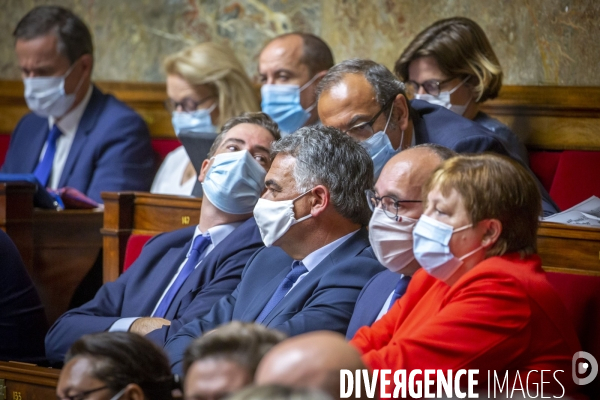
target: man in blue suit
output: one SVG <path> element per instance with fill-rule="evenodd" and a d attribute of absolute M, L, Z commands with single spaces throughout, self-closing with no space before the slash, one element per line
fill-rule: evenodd
<path fill-rule="evenodd" d="M 247 260 L 263 243 L 251 211 L 264 189 L 264 178 L 271 163 L 269 152 L 270 144 L 281 137 L 277 125 L 264 113 L 246 113 L 227 122 L 213 144 L 208 159 L 203 162 L 199 178 L 203 184 L 204 194 L 198 226 L 187 228 L 156 236 L 145 245 L 140 256 L 129 269 L 115 281 L 103 285 L 93 300 L 64 314 L 53 325 L 46 338 L 46 355 L 53 364 L 61 362 L 70 346 L 84 334 L 105 331 L 129 331 L 145 335 L 162 346 L 166 340 L 192 319 L 208 312 L 215 302 L 235 289 Z"/>
<path fill-rule="evenodd" d="M 365 283 L 383 268 L 376 260 L 369 246 L 367 229 L 370 213 L 364 193 L 373 184 L 373 167 L 367 152 L 356 142 L 333 127 L 302 127 L 293 134 L 283 138 L 272 146 L 273 164 L 266 177 L 266 191 L 255 207 L 254 214 L 266 247 L 256 252 L 245 266 L 240 283 L 233 293 L 220 299 L 207 314 L 188 324 L 167 341 L 165 348 L 171 360 L 174 372 L 181 374 L 184 351 L 193 339 L 227 322 L 234 320 L 259 323 L 292 336 L 314 330 L 329 330 L 345 333 L 358 295 Z"/>
<path fill-rule="evenodd" d="M 82 20 L 68 10 L 54 6 L 41 6 L 33 9 L 19 22 L 14 32 L 15 48 L 25 87 L 25 98 L 28 106 L 33 112 L 23 117 L 14 130 L 4 164 L 1 171 L 7 173 L 33 173 L 42 184 L 51 188 L 72 187 L 101 203 L 100 192 L 105 191 L 138 190 L 148 190 L 153 179 L 154 161 L 149 134 L 145 123 L 135 112 L 112 96 L 103 94 L 91 82 L 93 63 L 93 46 L 90 32 Z"/>
<path fill-rule="evenodd" d="M 386 270 L 376 275 L 365 285 L 358 298 L 346 335 L 347 339 L 352 339 L 357 330 L 364 326 L 369 326 L 384 315 L 405 292 L 411 277 L 420 267 L 414 257 L 412 231 L 416 222 L 423 212 L 422 195 L 422 187 L 442 162 L 456 154 L 452 150 L 436 144 L 422 144 L 402 151 L 391 158 L 384 167 L 375 185 L 374 190 L 369 194 L 371 207 L 374 212 L 369 223 L 369 236 L 372 247 L 379 261 L 385 266 Z"/>
<path fill-rule="evenodd" d="M 5 232 L 0 229 L 0 361 L 19 361 L 39 364 L 45 360 L 44 353 L 43 340 L 47 327 L 47 323 L 43 307 L 39 297 L 27 272 L 16 247 Z"/>
<path fill-rule="evenodd" d="M 494 132 L 445 108 L 420 100 L 407 101 L 403 84 L 386 67 L 371 60 L 351 59 L 339 63 L 329 70 L 317 87 L 318 101 L 318 112 L 323 125 L 336 127 L 361 142 L 369 152 L 374 161 L 376 178 L 385 164 L 393 155 L 405 148 L 424 143 L 435 143 L 451 149 L 459 153 L 472 153 L 493 152 L 509 156 L 528 168 L 528 162 L 521 157 L 525 149 L 516 148 L 520 143 L 511 131 L 500 131 Z M 557 212 L 558 208 L 538 180 L 538 185 L 541 191 L 544 214 L 549 215 Z"/>

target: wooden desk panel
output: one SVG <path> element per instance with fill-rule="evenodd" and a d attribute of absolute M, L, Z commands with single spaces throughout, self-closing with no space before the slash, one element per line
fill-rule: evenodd
<path fill-rule="evenodd" d="M 61 369 L 56 369 L 40 367 L 28 364 L 8 362 L 0 362 L 0 386 L 4 386 L 6 400 L 44 400 L 56 398 L 56 388 Z M 3 391 L 0 387 L 0 396 Z"/>

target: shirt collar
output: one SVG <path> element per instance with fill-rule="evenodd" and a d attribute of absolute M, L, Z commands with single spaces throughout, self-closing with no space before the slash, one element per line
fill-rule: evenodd
<path fill-rule="evenodd" d="M 208 234 L 210 235 L 212 247 L 214 248 L 239 226 L 244 222 L 242 221 L 236 222 L 220 225 L 215 226 L 208 229 Z M 192 240 L 192 244 L 196 237 L 204 234 L 197 225 Z M 191 251 L 191 245 L 187 255 L 189 256 L 189 251 Z"/>
<path fill-rule="evenodd" d="M 56 121 L 56 118 L 52 116 L 48 117 L 49 128 L 52 129 L 55 122 L 64 136 L 75 136 L 79 123 L 88 104 L 90 100 L 93 90 L 93 86 L 90 84 L 89 88 L 81 102 L 76 107 L 66 114 L 58 121 Z"/>
<path fill-rule="evenodd" d="M 310 272 L 337 248 L 358 231 L 358 229 L 314 251 L 305 257 L 302 261 L 303 264 L 307 269 Z"/>

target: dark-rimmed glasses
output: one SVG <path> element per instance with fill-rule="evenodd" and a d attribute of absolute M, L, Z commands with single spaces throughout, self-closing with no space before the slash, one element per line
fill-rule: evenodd
<path fill-rule="evenodd" d="M 379 197 L 374 191 L 369 189 L 365 191 L 368 203 L 371 211 L 375 211 L 375 208 L 381 208 L 386 216 L 397 221 L 399 220 L 398 214 L 400 206 L 404 203 L 421 203 L 423 200 L 399 200 L 391 196 L 383 196 Z"/>
<path fill-rule="evenodd" d="M 57 400 L 83 400 L 89 395 L 96 392 L 106 389 L 110 388 L 107 385 L 93 389 L 81 392 L 77 394 L 63 397 L 57 396 Z"/>
<path fill-rule="evenodd" d="M 419 92 L 420 87 L 423 87 L 426 93 L 437 97 L 440 93 L 440 86 L 451 81 L 456 78 L 454 77 L 448 79 L 439 81 L 441 80 L 431 79 L 426 81 L 420 84 L 412 80 L 408 80 L 405 84 L 407 95 L 412 97 Z"/>
<path fill-rule="evenodd" d="M 357 138 L 363 140 L 367 139 L 374 135 L 373 125 L 379 116 L 387 109 L 392 105 L 394 101 L 397 96 L 397 94 L 389 99 L 375 115 L 372 119 L 366 122 L 360 123 L 350 128 L 346 131 L 344 133 L 354 138 Z"/>
<path fill-rule="evenodd" d="M 170 98 L 164 101 L 164 106 L 169 113 L 176 111 L 181 107 L 181 110 L 185 112 L 192 112 L 197 110 L 200 105 L 211 99 L 216 97 L 215 95 L 211 95 L 202 99 L 198 102 L 188 98 L 184 98 L 181 102 L 176 102 Z"/>

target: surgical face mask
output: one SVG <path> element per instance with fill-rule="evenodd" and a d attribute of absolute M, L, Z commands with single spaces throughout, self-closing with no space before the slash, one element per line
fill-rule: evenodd
<path fill-rule="evenodd" d="M 388 217 L 381 208 L 375 208 L 369 224 L 369 239 L 373 250 L 379 262 L 388 269 L 393 272 L 400 273 L 415 259 L 413 251 L 413 228 L 418 221 L 407 217 L 399 216 L 397 221 Z"/>
<path fill-rule="evenodd" d="M 254 209 L 254 215 L 263 241 L 266 247 L 270 247 L 290 229 L 290 227 L 313 216 L 309 214 L 297 220 L 294 215 L 294 202 L 311 191 L 311 189 L 291 200 L 279 201 L 274 201 L 261 198 L 258 201 Z"/>
<path fill-rule="evenodd" d="M 472 251 L 458 258 L 453 255 L 449 247 L 449 243 L 453 233 L 462 231 L 472 227 L 472 223 L 455 229 L 451 226 L 424 215 L 422 215 L 414 228 L 413 233 L 414 246 L 413 249 L 416 260 L 426 272 L 434 277 L 443 281 L 447 281 L 458 269 L 462 265 L 464 260 L 484 247 L 480 246 Z"/>
<path fill-rule="evenodd" d="M 415 99 L 422 100 L 444 107 L 462 116 L 470 103 L 471 99 L 468 100 L 466 104 L 462 105 L 455 105 L 451 103 L 450 98 L 451 94 L 453 93 L 467 81 L 470 77 L 467 77 L 455 87 L 449 91 L 445 91 L 441 92 L 438 96 L 434 96 L 429 94 L 415 94 Z"/>
<path fill-rule="evenodd" d="M 371 157 L 374 164 L 374 176 L 376 181 L 384 166 L 400 149 L 403 141 L 404 132 L 402 132 L 401 143 L 398 150 L 394 150 L 387 134 L 386 131 L 392 115 L 393 109 L 392 109 L 389 116 L 383 131 L 379 131 L 369 138 L 359 143 L 367 150 L 367 151 Z"/>
<path fill-rule="evenodd" d="M 184 112 L 174 111 L 172 114 L 172 124 L 177 136 L 183 132 L 196 133 L 217 133 L 217 128 L 212 124 L 211 113 L 216 107 L 217 103 L 215 102 L 212 106 L 206 109 L 201 109 L 191 112 Z"/>
<path fill-rule="evenodd" d="M 261 104 L 262 111 L 269 115 L 278 125 L 283 134 L 290 134 L 303 126 L 310 117 L 310 113 L 315 107 L 317 103 L 316 101 L 306 110 L 302 108 L 300 101 L 300 93 L 313 83 L 319 75 L 315 75 L 314 77 L 301 87 L 297 85 L 271 84 L 266 84 L 261 87 L 261 95 L 262 99 Z"/>
<path fill-rule="evenodd" d="M 246 214 L 252 212 L 264 188 L 265 169 L 257 162 L 247 150 L 228 153 L 222 153 L 215 156 L 202 184 L 204 196 L 218 209 L 229 214 Z"/>
<path fill-rule="evenodd" d="M 61 118 L 72 107 L 75 101 L 76 95 L 83 82 L 83 74 L 72 94 L 66 94 L 65 89 L 65 80 L 72 71 L 77 62 L 75 62 L 64 75 L 56 77 L 32 77 L 23 79 L 25 89 L 24 96 L 29 109 L 41 117 L 50 117 Z"/>

